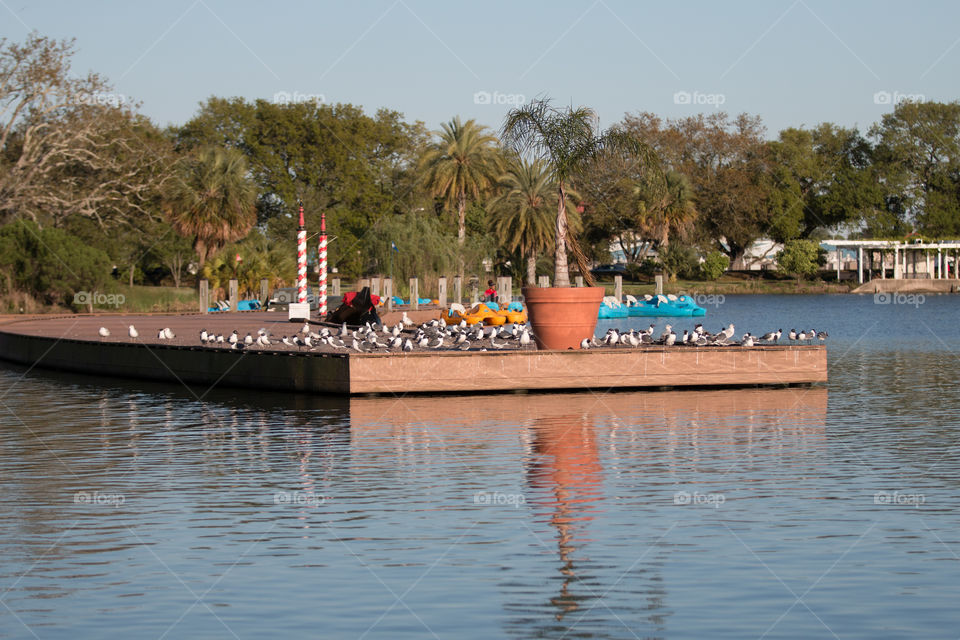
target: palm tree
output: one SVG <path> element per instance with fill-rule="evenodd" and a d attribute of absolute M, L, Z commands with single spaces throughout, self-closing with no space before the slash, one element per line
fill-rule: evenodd
<path fill-rule="evenodd" d="M 442 125 L 442 131 L 436 133 L 440 139 L 425 153 L 420 162 L 424 185 L 433 196 L 443 198 L 446 206 L 456 206 L 458 218 L 458 243 L 461 249 L 460 276 L 464 274 L 462 251 L 465 240 L 465 215 L 467 198 L 479 199 L 481 195 L 492 187 L 500 173 L 501 161 L 496 149 L 497 139 L 486 128 L 478 125 L 472 119 L 462 124 L 459 116 Z"/>
<path fill-rule="evenodd" d="M 583 169 L 590 160 L 607 151 L 630 154 L 638 162 L 656 169 L 660 165 L 655 152 L 647 145 L 620 130 L 597 131 L 595 111 L 585 107 L 569 108 L 563 111 L 552 107 L 548 99 L 538 99 L 514 109 L 508 113 L 503 125 L 501 137 L 505 144 L 522 155 L 530 154 L 549 163 L 556 181 L 558 193 L 555 229 L 555 287 L 570 287 L 566 248 L 569 242 L 577 260 L 582 275 L 592 285 L 586 260 L 573 237 L 568 238 L 568 218 L 566 210 L 566 191 L 569 180 Z"/>
<path fill-rule="evenodd" d="M 529 163 L 515 156 L 509 161 L 506 173 L 500 178 L 499 185 L 502 193 L 490 202 L 489 209 L 493 230 L 499 242 L 510 251 L 519 250 L 527 260 L 527 284 L 535 285 L 537 256 L 540 252 L 548 250 L 553 230 L 554 212 L 556 208 L 557 186 L 546 163 L 540 159 Z M 577 198 L 576 194 L 567 189 L 568 207 L 575 206 L 570 198 Z"/>
<path fill-rule="evenodd" d="M 663 183 L 658 185 L 652 198 L 644 195 L 645 186 L 637 186 L 635 193 L 641 200 L 641 206 L 645 209 L 648 222 L 646 230 L 656 238 L 659 247 L 666 248 L 669 244 L 670 235 L 674 234 L 683 238 L 688 234 L 698 215 L 694 200 L 692 187 L 687 176 L 679 172 L 671 170 L 665 173 Z"/>
<path fill-rule="evenodd" d="M 256 222 L 255 205 L 256 187 L 249 177 L 246 159 L 241 152 L 231 148 L 208 147 L 200 150 L 195 157 L 188 158 L 183 161 L 165 193 L 165 205 L 170 222 L 181 235 L 194 238 L 193 245 L 198 257 L 200 268 L 226 244 L 244 238 Z"/>

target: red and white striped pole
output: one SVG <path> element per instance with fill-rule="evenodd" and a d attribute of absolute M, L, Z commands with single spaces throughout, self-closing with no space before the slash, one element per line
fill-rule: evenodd
<path fill-rule="evenodd" d="M 327 237 L 325 223 L 325 213 L 321 213 L 321 229 L 319 239 L 319 291 L 318 314 L 321 319 L 326 315 L 327 311 Z"/>
<path fill-rule="evenodd" d="M 297 280 L 298 294 L 297 303 L 307 303 L 307 255 L 306 230 L 304 220 L 304 213 L 302 203 L 299 207 L 299 223 L 297 235 L 298 243 L 298 275 Z"/>

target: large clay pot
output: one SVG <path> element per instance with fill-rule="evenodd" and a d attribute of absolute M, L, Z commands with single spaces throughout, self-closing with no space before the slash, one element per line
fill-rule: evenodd
<path fill-rule="evenodd" d="M 599 306 L 605 293 L 604 287 L 554 287 L 548 288 L 524 287 L 522 291 L 536 343 L 539 349 L 579 349 L 583 339 L 592 337 L 598 320 Z"/>

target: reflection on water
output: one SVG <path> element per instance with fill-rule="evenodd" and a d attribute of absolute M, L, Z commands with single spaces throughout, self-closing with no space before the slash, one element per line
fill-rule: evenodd
<path fill-rule="evenodd" d="M 904 347 L 902 342 L 860 339 L 829 327 L 839 338 L 831 354 L 830 387 L 601 394 L 584 393 L 439 397 L 324 398 L 184 388 L 0 368 L 0 488 L 8 499 L 0 521 L 0 638 L 261 637 L 316 635 L 353 638 L 490 637 L 949 637 L 957 625 L 958 514 L 954 358 L 935 341 Z"/>

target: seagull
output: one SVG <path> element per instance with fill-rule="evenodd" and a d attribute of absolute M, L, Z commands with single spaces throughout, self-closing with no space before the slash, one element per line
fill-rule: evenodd
<path fill-rule="evenodd" d="M 216 343 L 219 344 L 223 344 L 224 342 L 224 338 L 222 334 L 217 334 L 216 337 Z"/>
<path fill-rule="evenodd" d="M 238 333 L 235 329 L 230 336 L 229 335 L 229 339 L 230 344 L 234 344 L 238 342 L 239 338 Z"/>
<path fill-rule="evenodd" d="M 672 332 L 672 325 L 666 324 L 663 332 L 660 337 L 660 341 L 665 342 L 666 340 Z"/>
<path fill-rule="evenodd" d="M 133 325 L 129 325 L 128 329 L 128 333 L 129 337 L 134 339 L 140 336 L 138 332 Z"/>
<path fill-rule="evenodd" d="M 418 345 L 422 348 L 427 348 L 429 343 L 429 338 L 425 335 L 423 335 L 418 341 Z"/>
<path fill-rule="evenodd" d="M 360 344 L 356 338 L 354 338 L 352 343 L 352 347 L 354 350 L 358 352 L 363 353 L 364 351 Z"/>
<path fill-rule="evenodd" d="M 206 330 L 202 329 L 200 333 L 200 341 L 204 343 L 207 342 L 208 338 L 208 334 Z"/>
<path fill-rule="evenodd" d="M 314 345 L 313 345 L 311 336 L 307 334 L 302 340 L 303 344 L 309 349 L 312 349 Z"/>
<path fill-rule="evenodd" d="M 581 340 L 580 347 L 582 350 L 586 350 L 590 348 L 590 343 L 589 339 L 584 338 L 586 339 Z"/>
<path fill-rule="evenodd" d="M 401 320 L 404 325 L 409 327 L 414 325 L 415 324 L 408 316 L 406 311 L 404 311 L 402 315 L 402 319 Z"/>
<path fill-rule="evenodd" d="M 526 348 L 530 345 L 532 341 L 529 332 L 524 328 L 519 338 L 519 343 L 522 347 Z"/>
<path fill-rule="evenodd" d="M 390 343 L 390 347 L 395 349 L 404 347 L 403 346 L 403 339 L 398 336 L 393 338 L 393 339 Z"/>
<path fill-rule="evenodd" d="M 797 340 L 799 341 L 803 341 L 807 340 L 807 334 L 805 331 L 801 330 L 797 335 Z"/>
<path fill-rule="evenodd" d="M 300 332 L 304 334 L 309 334 L 310 332 L 310 327 L 308 322 L 305 322 Z"/>
<path fill-rule="evenodd" d="M 415 350 L 413 344 L 409 338 L 407 338 L 403 343 L 402 350 L 408 352 Z"/>
<path fill-rule="evenodd" d="M 230 347 L 231 349 L 236 350 L 242 350 L 246 348 L 246 346 L 244 343 L 240 342 L 241 343 L 232 343 Z"/>
<path fill-rule="evenodd" d="M 793 341 L 797 340 L 797 334 L 795 330 L 796 329 L 791 329 L 789 333 L 788 334 L 788 340 Z"/>
<path fill-rule="evenodd" d="M 826 331 L 822 331 L 818 333 L 817 333 L 816 337 L 821 341 L 824 341 L 829 335 Z"/>
<path fill-rule="evenodd" d="M 505 345 L 504 343 L 497 343 L 495 340 L 496 336 L 496 332 L 491 332 L 489 339 L 491 347 L 498 349 L 502 349 Z"/>
<path fill-rule="evenodd" d="M 689 333 L 686 329 L 684 332 L 680 340 L 681 344 L 688 344 L 690 337 Z"/>
<path fill-rule="evenodd" d="M 677 337 L 676 333 L 672 332 L 664 339 L 664 346 L 672 346 L 676 343 Z"/>
<path fill-rule="evenodd" d="M 768 332 L 759 338 L 760 341 L 770 342 L 774 342 L 778 341 L 782 331 L 778 329 L 777 331 Z"/>
<path fill-rule="evenodd" d="M 100 327 L 98 332 L 100 337 L 102 338 L 109 337 L 110 335 L 110 331 L 105 327 Z"/>
<path fill-rule="evenodd" d="M 245 337 L 243 341 L 245 345 L 249 345 L 253 344 L 254 340 L 251 334 L 248 332 Z"/>
<path fill-rule="evenodd" d="M 166 334 L 164 330 L 159 328 L 158 333 L 158 339 L 161 340 L 165 340 L 166 338 Z"/>
<path fill-rule="evenodd" d="M 468 340 L 468 342 L 465 342 L 458 347 L 459 350 L 463 351 L 467 351 L 471 348 L 471 344 Z"/>
<path fill-rule="evenodd" d="M 735 333 L 734 324 L 732 323 L 726 328 L 720 332 L 725 336 L 725 341 L 733 338 Z"/>
<path fill-rule="evenodd" d="M 741 346 L 746 347 L 754 347 L 754 337 L 749 333 L 745 333 L 743 337 L 741 342 Z"/>
<path fill-rule="evenodd" d="M 284 335 L 281 340 L 282 343 L 288 346 L 295 346 L 294 343 L 289 340 L 286 335 Z"/>
<path fill-rule="evenodd" d="M 171 340 L 175 338 L 175 334 L 174 333 L 169 327 L 165 327 L 163 330 L 164 335 L 166 339 Z"/>

